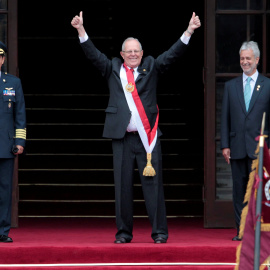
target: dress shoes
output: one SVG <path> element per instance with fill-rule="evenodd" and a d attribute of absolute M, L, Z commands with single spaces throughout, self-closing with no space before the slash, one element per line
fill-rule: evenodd
<path fill-rule="evenodd" d="M 5 235 L 0 235 L 0 242 L 13 242 L 12 238 L 9 237 Z"/>
<path fill-rule="evenodd" d="M 154 239 L 154 242 L 157 244 L 166 243 L 167 241 L 167 240 L 161 237 L 156 237 L 158 238 Z"/>
<path fill-rule="evenodd" d="M 237 234 L 236 236 L 232 238 L 232 241 L 242 241 L 242 238 L 239 238 Z"/>
<path fill-rule="evenodd" d="M 119 237 L 121 238 L 117 238 L 114 242 L 116 244 L 121 244 L 127 243 L 131 242 L 129 241 L 125 238 L 123 237 Z"/>

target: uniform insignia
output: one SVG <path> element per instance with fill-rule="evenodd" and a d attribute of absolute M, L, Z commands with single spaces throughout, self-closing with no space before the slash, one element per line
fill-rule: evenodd
<path fill-rule="evenodd" d="M 258 85 L 256 90 L 259 91 L 261 86 L 259 85 Z"/>
<path fill-rule="evenodd" d="M 144 72 L 146 72 L 146 69 L 143 69 Z"/>
<path fill-rule="evenodd" d="M 16 129 L 15 139 L 16 138 L 20 138 L 26 140 L 26 128 L 22 129 Z"/>
<path fill-rule="evenodd" d="M 4 88 L 7 90 L 12 90 L 13 88 L 14 87 L 10 88 Z"/>
<path fill-rule="evenodd" d="M 9 101 L 8 106 L 8 108 L 11 108 L 11 103 Z"/>
<path fill-rule="evenodd" d="M 5 78 L 4 80 L 3 78 L 3 82 L 6 82 Z"/>
<path fill-rule="evenodd" d="M 3 95 L 6 96 L 15 96 L 15 90 L 3 90 Z M 12 88 L 7 88 L 10 89 L 14 89 Z"/>
<path fill-rule="evenodd" d="M 134 90 L 134 84 L 133 86 L 132 82 L 131 82 L 127 84 L 125 88 L 127 92 L 132 93 Z"/>

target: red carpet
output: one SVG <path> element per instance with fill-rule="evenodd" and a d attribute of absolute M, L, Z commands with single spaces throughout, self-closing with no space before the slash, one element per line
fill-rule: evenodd
<path fill-rule="evenodd" d="M 38 219 L 34 218 L 21 218 L 19 221 L 19 228 L 11 230 L 10 235 L 14 241 L 13 243 L 0 243 L 0 269 L 11 264 L 77 264 L 138 263 L 222 263 L 235 263 L 235 256 L 236 248 L 239 243 L 230 240 L 235 234 L 235 229 L 203 229 L 203 219 L 186 218 L 168 219 L 169 235 L 168 244 L 154 244 L 150 236 L 151 232 L 151 227 L 148 219 L 134 219 L 134 237 L 132 242 L 128 244 L 117 245 L 113 243 L 116 228 L 114 219 L 82 218 L 64 218 L 60 219 L 56 218 L 42 218 Z M 66 266 L 55 267 L 51 265 L 49 268 L 39 267 L 35 268 L 30 266 L 23 269 L 93 269 L 119 269 L 123 270 L 132 269 L 184 269 L 188 270 L 193 269 L 233 269 L 233 266 L 228 266 L 217 265 L 210 266 L 186 265 L 147 265 L 143 266 L 137 265 L 128 265 L 124 266 L 116 265 L 98 265 L 90 267 L 89 265 L 79 265 L 72 267 Z M 14 266 L 11 270 L 23 268 Z"/>

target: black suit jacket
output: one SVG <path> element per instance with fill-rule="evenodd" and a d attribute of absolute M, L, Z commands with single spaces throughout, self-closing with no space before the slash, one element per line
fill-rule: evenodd
<path fill-rule="evenodd" d="M 110 96 L 108 106 L 105 111 L 106 112 L 106 116 L 103 134 L 103 137 L 115 139 L 120 139 L 124 137 L 131 117 L 131 113 L 126 100 L 120 78 L 120 68 L 122 64 L 122 60 L 118 58 L 109 59 L 95 47 L 91 40 L 89 38 L 86 42 L 80 43 L 87 57 L 92 63 L 101 73 L 106 78 L 110 92 Z M 155 59 L 150 56 L 143 58 L 138 70 L 140 74 L 136 80 L 136 86 L 143 105 L 152 129 L 154 126 L 158 110 L 157 111 L 156 89 L 157 91 L 158 76 L 166 71 L 184 52 L 187 46 L 179 39 L 169 50 L 163 53 Z M 158 130 L 159 137 L 161 134 L 160 130 Z"/>
<path fill-rule="evenodd" d="M 243 89 L 243 80 L 242 76 L 238 77 L 227 82 L 225 86 L 222 105 L 221 124 L 221 149 L 226 148 L 230 148 L 231 152 L 231 159 L 240 159 L 248 156 L 253 159 L 255 158 L 255 151 L 258 143 L 255 139 L 260 135 L 263 113 L 266 112 L 265 129 L 264 134 L 268 135 L 269 133 L 270 120 L 269 116 L 270 108 L 270 80 L 259 73 L 253 92 L 250 103 L 248 112 L 246 112 Z M 269 140 L 266 138 L 267 144 L 269 148 Z"/>

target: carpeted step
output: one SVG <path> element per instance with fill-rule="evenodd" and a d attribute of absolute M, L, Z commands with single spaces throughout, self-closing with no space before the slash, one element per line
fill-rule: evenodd
<path fill-rule="evenodd" d="M 33 168 L 28 169 L 19 169 L 20 179 L 20 184 L 46 184 L 50 183 L 59 184 L 89 184 L 94 183 L 105 184 L 109 184 L 113 183 L 113 170 L 111 169 L 102 170 L 88 169 L 81 170 L 77 169 L 57 169 L 53 170 L 45 169 Z M 195 169 L 187 168 L 183 169 L 177 168 L 173 170 L 167 169 L 163 169 L 163 180 L 164 184 L 175 184 L 179 185 L 184 184 L 201 185 L 200 179 L 203 169 Z M 135 171 L 134 176 L 134 183 L 139 185 L 140 181 L 138 171 Z"/>
<path fill-rule="evenodd" d="M 32 216 L 41 217 L 89 217 L 115 217 L 115 204 L 114 200 L 92 200 L 90 198 L 86 200 L 19 200 L 19 217 L 34 217 Z M 200 199 L 194 200 L 180 200 L 175 199 L 173 200 L 165 200 L 166 206 L 166 212 L 168 217 L 201 217 L 203 212 L 204 205 Z M 138 200 L 134 202 L 134 217 L 147 217 L 148 215 L 146 211 L 144 200 Z"/>
<path fill-rule="evenodd" d="M 110 139 L 100 138 L 102 139 L 29 139 L 27 142 L 27 146 L 26 150 L 28 154 L 35 153 L 43 154 L 46 153 L 60 153 L 89 154 L 112 154 L 112 143 Z M 203 148 L 200 141 L 196 140 L 180 139 L 173 139 L 175 140 L 161 138 L 161 146 L 163 150 L 163 154 L 177 154 L 180 156 L 186 156 L 188 160 L 188 158 L 193 155 L 199 154 L 200 155 L 196 160 L 194 157 L 194 162 L 198 162 L 202 165 L 201 153 L 200 152 L 201 148 Z M 193 162 L 187 167 L 195 167 L 197 166 L 192 166 Z M 181 165 L 181 163 L 178 164 Z"/>
<path fill-rule="evenodd" d="M 71 264 L 63 265 L 59 264 L 59 266 L 50 266 L 52 265 L 42 267 L 42 264 L 37 266 L 25 265 L 20 265 L 20 267 L 8 267 L 9 270 L 19 270 L 23 269 L 36 270 L 59 270 L 63 269 L 68 270 L 179 270 L 180 269 L 187 270 L 233 270 L 235 266 L 231 265 L 220 265 L 222 264 L 214 265 L 191 265 L 193 264 L 187 265 L 180 265 L 182 264 L 176 265 L 127 265 L 129 266 L 123 265 L 96 265 L 86 264 L 82 265 L 74 263 L 72 267 Z M 2 267 L 0 264 L 0 270 Z M 7 266 L 2 266 L 5 267 Z"/>
<path fill-rule="evenodd" d="M 66 168 L 83 169 L 113 169 L 113 158 L 112 154 L 83 154 L 61 153 L 49 153 L 43 154 L 37 153 L 35 154 L 29 154 L 24 157 L 20 159 L 20 164 L 24 169 L 35 168 L 58 169 L 56 168 L 68 169 Z M 196 155 L 190 155 L 164 154 L 162 157 L 163 167 L 168 169 L 169 168 L 194 168 L 190 166 L 199 167 L 200 165 L 200 161 Z M 68 147 L 67 151 L 70 149 Z"/>
<path fill-rule="evenodd" d="M 167 244 L 155 244 L 151 238 L 151 226 L 148 219 L 134 219 L 134 228 L 133 233 L 134 237 L 131 243 L 117 245 L 113 243 L 116 230 L 115 220 L 107 218 L 103 219 L 91 218 L 39 218 L 21 218 L 19 221 L 19 228 L 11 230 L 10 235 L 14 241 L 12 244 L 0 243 L 0 264 L 57 263 L 210 263 L 235 263 L 236 248 L 240 244 L 230 240 L 235 233 L 235 229 L 203 229 L 203 219 L 195 218 L 189 218 L 168 219 L 169 237 Z"/>

